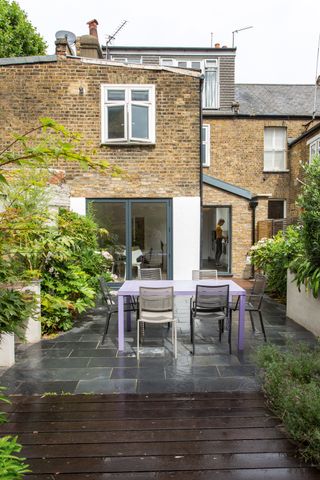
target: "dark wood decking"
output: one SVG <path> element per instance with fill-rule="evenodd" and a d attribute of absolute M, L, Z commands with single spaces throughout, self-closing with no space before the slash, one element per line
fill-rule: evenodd
<path fill-rule="evenodd" d="M 91 395 L 36 397 L 12 397 L 12 405 L 4 408 L 8 411 L 8 422 L 0 427 L 0 434 L 18 434 L 20 443 L 24 445 L 22 453 L 27 459 L 33 474 L 24 477 L 29 480 L 164 480 L 168 479 L 185 480 L 284 480 L 319 479 L 319 472 L 299 462 L 294 456 L 294 447 L 277 427 L 278 421 L 265 409 L 262 394 L 199 393 L 194 395 L 184 394 L 142 395 Z"/>

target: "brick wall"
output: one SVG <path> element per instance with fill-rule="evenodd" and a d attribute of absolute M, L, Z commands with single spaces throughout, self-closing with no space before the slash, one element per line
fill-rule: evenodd
<path fill-rule="evenodd" d="M 82 63 L 79 59 L 62 59 L 57 62 L 51 63 L 13 65 L 0 67 L 0 108 L 1 144 L 5 145 L 13 132 L 23 133 L 36 124 L 39 117 L 48 116 L 61 123 L 71 130 L 83 135 L 83 146 L 89 142 L 93 158 L 106 160 L 123 168 L 125 175 L 118 178 L 113 178 L 83 171 L 78 165 L 59 162 L 55 167 L 66 169 L 66 179 L 71 189 L 71 196 L 116 198 L 123 197 L 156 197 L 199 196 L 199 94 L 199 78 L 162 71 Z M 156 84 L 156 144 L 141 146 L 101 146 L 100 87 L 101 83 L 138 84 Z M 84 88 L 84 95 L 79 95 L 79 87 Z"/>

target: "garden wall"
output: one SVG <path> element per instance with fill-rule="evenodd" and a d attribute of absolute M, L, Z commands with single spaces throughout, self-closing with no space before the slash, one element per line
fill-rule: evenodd
<path fill-rule="evenodd" d="M 320 336 L 320 296 L 316 300 L 313 296 L 311 291 L 308 293 L 303 285 L 300 287 L 301 291 L 298 290 L 296 283 L 292 282 L 293 278 L 293 274 L 288 271 L 287 278 L 287 316 L 310 331 L 316 336 Z"/>

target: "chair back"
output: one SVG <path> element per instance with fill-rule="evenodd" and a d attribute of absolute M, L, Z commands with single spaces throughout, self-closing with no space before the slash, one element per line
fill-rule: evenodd
<path fill-rule="evenodd" d="M 173 301 L 173 287 L 162 287 L 156 288 L 144 287 L 140 287 L 139 292 L 139 306 L 140 316 L 142 316 L 143 311 L 154 312 L 170 312 L 171 310 L 173 316 L 174 299 Z"/>
<path fill-rule="evenodd" d="M 217 280 L 218 278 L 218 271 L 214 269 L 215 270 L 211 270 L 207 269 L 209 270 L 192 270 L 192 280 L 201 280 L 212 279 Z"/>
<path fill-rule="evenodd" d="M 161 268 L 141 268 L 139 274 L 141 280 L 162 280 L 162 275 Z"/>
<path fill-rule="evenodd" d="M 254 284 L 248 298 L 248 302 L 249 302 L 256 308 L 260 308 L 263 298 L 267 281 L 266 277 L 265 276 L 260 274 L 256 274 L 255 277 Z"/>
<path fill-rule="evenodd" d="M 228 309 L 229 301 L 229 285 L 221 285 L 213 286 L 201 285 L 197 285 L 196 288 L 195 309 L 207 312 L 216 312 L 219 310 L 224 311 L 222 310 Z"/>
<path fill-rule="evenodd" d="M 108 285 L 106 281 L 103 277 L 100 277 L 99 280 L 101 291 L 108 310 L 112 309 L 112 308 L 117 306 L 117 296 L 112 294 L 111 291 L 112 291 L 110 287 Z"/>

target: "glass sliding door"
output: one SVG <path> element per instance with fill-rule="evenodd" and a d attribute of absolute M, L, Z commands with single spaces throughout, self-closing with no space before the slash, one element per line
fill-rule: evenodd
<path fill-rule="evenodd" d="M 124 199 L 118 200 L 91 199 L 87 201 L 99 225 L 107 230 L 110 234 L 101 237 L 100 246 L 110 252 L 113 258 L 112 270 L 119 280 L 138 278 L 140 268 L 161 268 L 163 278 L 172 278 L 171 237 L 171 200 L 128 200 Z"/>
<path fill-rule="evenodd" d="M 202 235 L 201 258 L 201 269 L 216 269 L 222 273 L 231 273 L 231 207 L 217 206 L 210 206 L 202 208 Z"/>
<path fill-rule="evenodd" d="M 132 255 L 131 268 L 131 278 L 138 278 L 140 268 L 161 268 L 163 278 L 168 278 L 168 221 L 167 204 L 162 201 L 132 201 L 131 206 Z"/>

